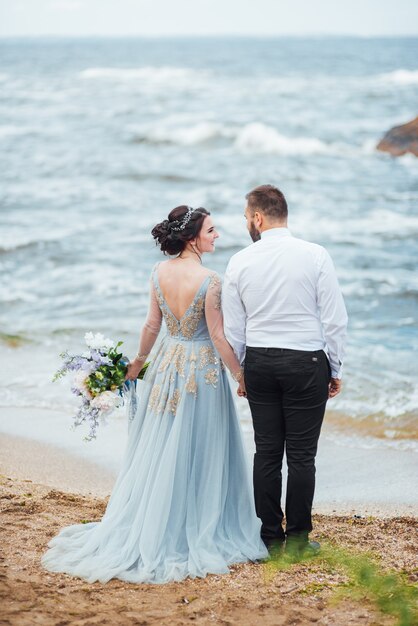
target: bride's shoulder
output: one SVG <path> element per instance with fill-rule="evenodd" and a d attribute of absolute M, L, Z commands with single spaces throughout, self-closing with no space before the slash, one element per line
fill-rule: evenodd
<path fill-rule="evenodd" d="M 208 288 L 212 288 L 212 289 L 216 288 L 220 289 L 222 285 L 222 281 L 221 277 L 216 271 L 210 270 L 207 273 L 207 277 L 209 277 L 209 279 Z"/>
<path fill-rule="evenodd" d="M 165 266 L 168 262 L 168 260 L 164 260 L 166 261 L 158 261 L 154 264 L 152 268 L 151 273 L 152 276 L 156 274 L 159 270 L 160 268 Z"/>

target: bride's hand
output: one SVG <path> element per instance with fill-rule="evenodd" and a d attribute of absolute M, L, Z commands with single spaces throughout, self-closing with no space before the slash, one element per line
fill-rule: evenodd
<path fill-rule="evenodd" d="M 237 395 L 241 397 L 247 397 L 247 394 L 245 386 L 244 377 L 242 377 L 239 383 L 239 385 L 237 391 Z"/>
<path fill-rule="evenodd" d="M 143 364 L 142 364 L 135 359 L 135 360 L 131 361 L 127 366 L 127 372 L 125 376 L 125 380 L 129 380 L 134 381 L 137 379 L 138 375 L 142 368 Z"/>

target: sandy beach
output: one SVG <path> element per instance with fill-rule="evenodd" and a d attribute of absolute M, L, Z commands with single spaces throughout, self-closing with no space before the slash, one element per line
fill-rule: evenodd
<path fill-rule="evenodd" d="M 245 564 L 232 567 L 230 575 L 214 576 L 164 585 L 131 585 L 115 579 L 106 584 L 93 584 L 61 574 L 51 574 L 40 567 L 40 558 L 48 542 L 63 526 L 84 520 L 98 520 L 104 512 L 115 474 L 57 447 L 27 439 L 1 434 L 0 439 L 2 455 L 0 462 L 2 559 L 0 581 L 1 614 L 0 623 L 13 626 L 52 625 L 136 625 L 159 624 L 167 625 L 198 624 L 253 625 L 261 621 L 268 626 L 315 623 L 334 626 L 395 624 L 393 617 L 382 615 L 371 601 L 348 598 L 335 602 L 333 590 L 346 581 L 341 571 L 314 562 L 294 564 L 290 570 L 271 572 L 266 564 Z M 392 509 L 379 507 L 377 501 L 360 510 L 361 502 L 347 501 L 337 513 L 338 503 L 324 502 L 315 509 L 328 509 L 329 514 L 315 514 L 312 537 L 322 542 L 330 542 L 357 552 L 369 552 L 379 559 L 384 569 L 401 573 L 410 583 L 417 580 L 417 539 L 418 522 L 415 506 L 398 502 Z M 375 508 L 376 515 L 363 514 L 363 510 Z"/>
<path fill-rule="evenodd" d="M 264 564 L 245 564 L 232 567 L 230 575 L 214 576 L 164 585 L 135 585 L 113 580 L 105 585 L 98 583 L 90 584 L 66 575 L 49 573 L 41 568 L 40 559 L 48 541 L 62 526 L 83 520 L 98 520 L 106 507 L 106 499 L 60 491 L 34 482 L 30 479 L 22 480 L 2 475 L 1 479 L 2 537 L 3 551 L 0 576 L 1 624 L 14 626 L 53 625 L 146 625 L 150 624 L 179 625 L 190 623 L 202 625 L 217 624 L 250 626 L 261 622 L 268 626 L 311 624 L 347 626 L 360 624 L 382 626 L 396 623 L 392 617 L 380 614 L 371 602 L 346 599 L 336 603 L 332 598 L 334 589 L 344 581 L 344 575 L 314 562 L 295 564 L 289 571 L 270 573 Z M 376 518 L 355 519 L 351 516 L 316 516 L 314 537 L 359 551 L 372 551 L 381 558 L 385 568 L 403 573 L 410 582 L 416 580 L 416 541 L 418 519 L 403 517 L 382 519 Z"/>

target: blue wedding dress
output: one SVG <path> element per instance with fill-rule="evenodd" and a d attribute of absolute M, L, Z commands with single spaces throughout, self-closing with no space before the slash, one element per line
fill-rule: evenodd
<path fill-rule="evenodd" d="M 228 572 L 228 565 L 266 557 L 267 551 L 260 537 L 261 522 L 256 516 L 248 466 L 237 416 L 224 364 L 233 359 L 223 334 L 219 276 L 212 273 L 205 278 L 185 314 L 178 320 L 169 309 L 160 287 L 157 266 L 152 273 L 150 310 L 141 341 L 147 332 L 154 344 L 163 317 L 168 331 L 153 355 L 140 390 L 135 416 L 130 425 L 127 445 L 121 469 L 101 521 L 64 527 L 49 543 L 49 548 L 42 558 L 42 564 L 49 571 L 67 573 L 87 580 L 106 582 L 113 578 L 136 583 L 159 583 Z"/>

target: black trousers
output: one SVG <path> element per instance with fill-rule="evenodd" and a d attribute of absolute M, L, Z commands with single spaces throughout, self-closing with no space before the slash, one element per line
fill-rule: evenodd
<path fill-rule="evenodd" d="M 315 456 L 326 405 L 331 372 L 327 356 L 322 350 L 312 352 L 275 348 L 257 348 L 247 347 L 244 368 L 245 383 L 254 426 L 256 452 L 254 458 L 254 486 L 256 513 L 262 521 L 261 536 L 268 543 L 275 539 L 283 540 L 287 536 L 307 537 L 312 528 L 311 514 L 315 483 Z M 286 500 L 286 533 L 282 525 L 284 515 L 281 506 L 282 482 L 282 465 L 284 450 L 286 450 L 288 473 Z"/>

